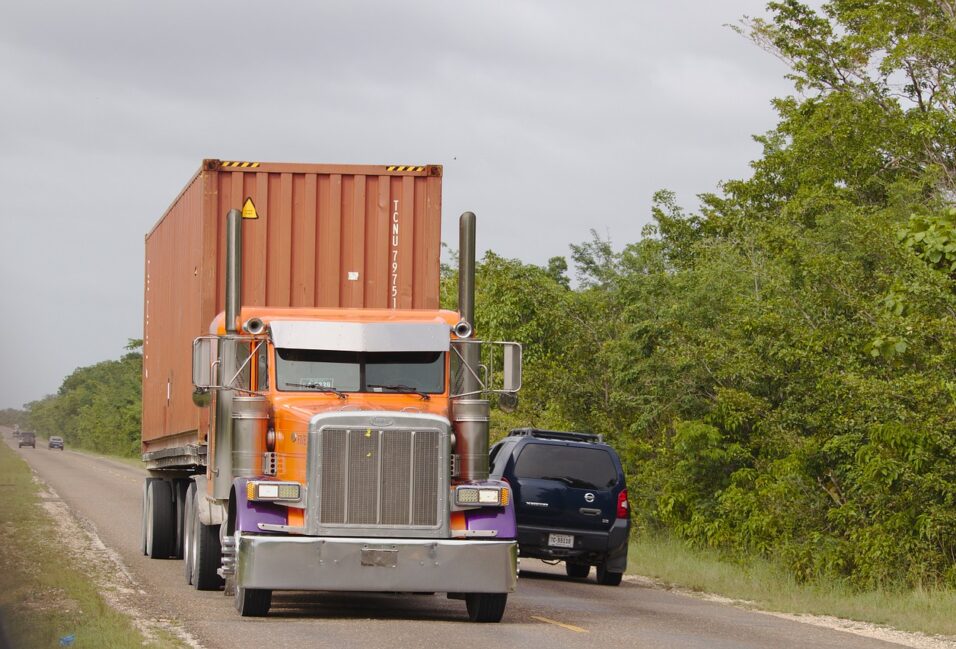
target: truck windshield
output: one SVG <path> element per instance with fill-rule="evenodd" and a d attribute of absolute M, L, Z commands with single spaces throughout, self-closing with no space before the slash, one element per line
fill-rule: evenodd
<path fill-rule="evenodd" d="M 315 391 L 436 394 L 444 393 L 445 352 L 357 352 L 277 348 L 276 353 L 276 366 L 277 388 L 281 391 Z"/>

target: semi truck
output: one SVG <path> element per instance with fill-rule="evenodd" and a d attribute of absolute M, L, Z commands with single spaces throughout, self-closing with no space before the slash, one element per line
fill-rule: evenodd
<path fill-rule="evenodd" d="M 504 408 L 514 407 L 521 380 L 521 345 L 512 342 L 479 340 L 474 331 L 475 215 L 467 211 L 460 218 L 458 311 L 440 309 L 441 165 L 323 165 L 206 160 L 146 237 L 145 272 L 142 455 L 148 474 L 143 486 L 142 549 L 152 559 L 183 559 L 185 582 L 200 590 L 225 590 L 242 616 L 267 616 L 276 591 L 344 591 L 443 594 L 463 601 L 470 621 L 499 622 L 517 579 L 516 526 L 511 491 L 507 483 L 488 479 L 489 420 L 492 397 Z"/>

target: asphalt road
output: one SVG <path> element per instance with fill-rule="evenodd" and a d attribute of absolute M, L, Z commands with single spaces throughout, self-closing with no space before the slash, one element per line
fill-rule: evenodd
<path fill-rule="evenodd" d="M 891 648 L 899 646 L 637 585 L 626 581 L 616 588 L 599 586 L 594 581 L 594 570 L 586 583 L 565 579 L 563 567 L 523 560 L 517 592 L 511 596 L 501 624 L 473 624 L 468 621 L 463 602 L 439 596 L 317 593 L 276 593 L 268 618 L 239 618 L 232 601 L 221 593 L 195 591 L 184 583 L 182 561 L 151 560 L 141 555 L 140 504 L 144 472 L 121 462 L 74 452 L 49 451 L 39 440 L 37 449 L 25 448 L 17 451 L 78 515 L 92 523 L 103 542 L 118 552 L 143 592 L 141 606 L 153 616 L 176 620 L 207 649 L 240 649 L 246 647 L 345 647 L 562 648 L 633 647 L 661 649 L 724 649 Z M 4 441 L 13 441 L 5 430 Z"/>

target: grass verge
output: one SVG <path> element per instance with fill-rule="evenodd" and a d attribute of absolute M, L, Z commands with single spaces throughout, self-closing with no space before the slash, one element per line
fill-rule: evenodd
<path fill-rule="evenodd" d="M 948 590 L 876 591 L 858 592 L 838 582 L 802 584 L 796 582 L 785 569 L 768 561 L 755 559 L 744 564 L 723 560 L 716 552 L 690 548 L 680 540 L 666 537 L 648 537 L 632 542 L 629 553 L 628 572 L 654 578 L 666 584 L 694 591 L 710 593 L 746 602 L 760 609 L 795 614 L 824 615 L 891 626 L 899 630 L 937 635 L 956 635 L 956 591 Z"/>
<path fill-rule="evenodd" d="M 93 580 L 79 569 L 68 551 L 59 542 L 56 526 L 40 505 L 39 491 L 28 466 L 4 443 L 0 442 L 0 567 L 0 615 L 10 646 L 25 649 L 57 647 L 62 639 L 73 636 L 72 647 L 107 649 L 182 646 L 170 637 L 154 638 L 151 643 L 137 630 L 128 618 L 109 607 L 98 593 Z"/>

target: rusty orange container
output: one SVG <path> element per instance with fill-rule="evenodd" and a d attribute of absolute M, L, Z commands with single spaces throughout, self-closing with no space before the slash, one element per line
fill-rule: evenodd
<path fill-rule="evenodd" d="M 253 200 L 259 219 L 243 219 L 242 306 L 438 309 L 439 291 L 442 166 L 390 166 L 231 162 L 207 160 L 146 237 L 142 440 L 144 452 L 199 442 L 198 431 L 205 428 L 199 417 L 208 417 L 208 409 L 199 409 L 192 403 L 191 358 L 193 338 L 208 333 L 213 318 L 225 307 L 225 216 L 230 208 L 241 209 L 247 198 Z"/>

